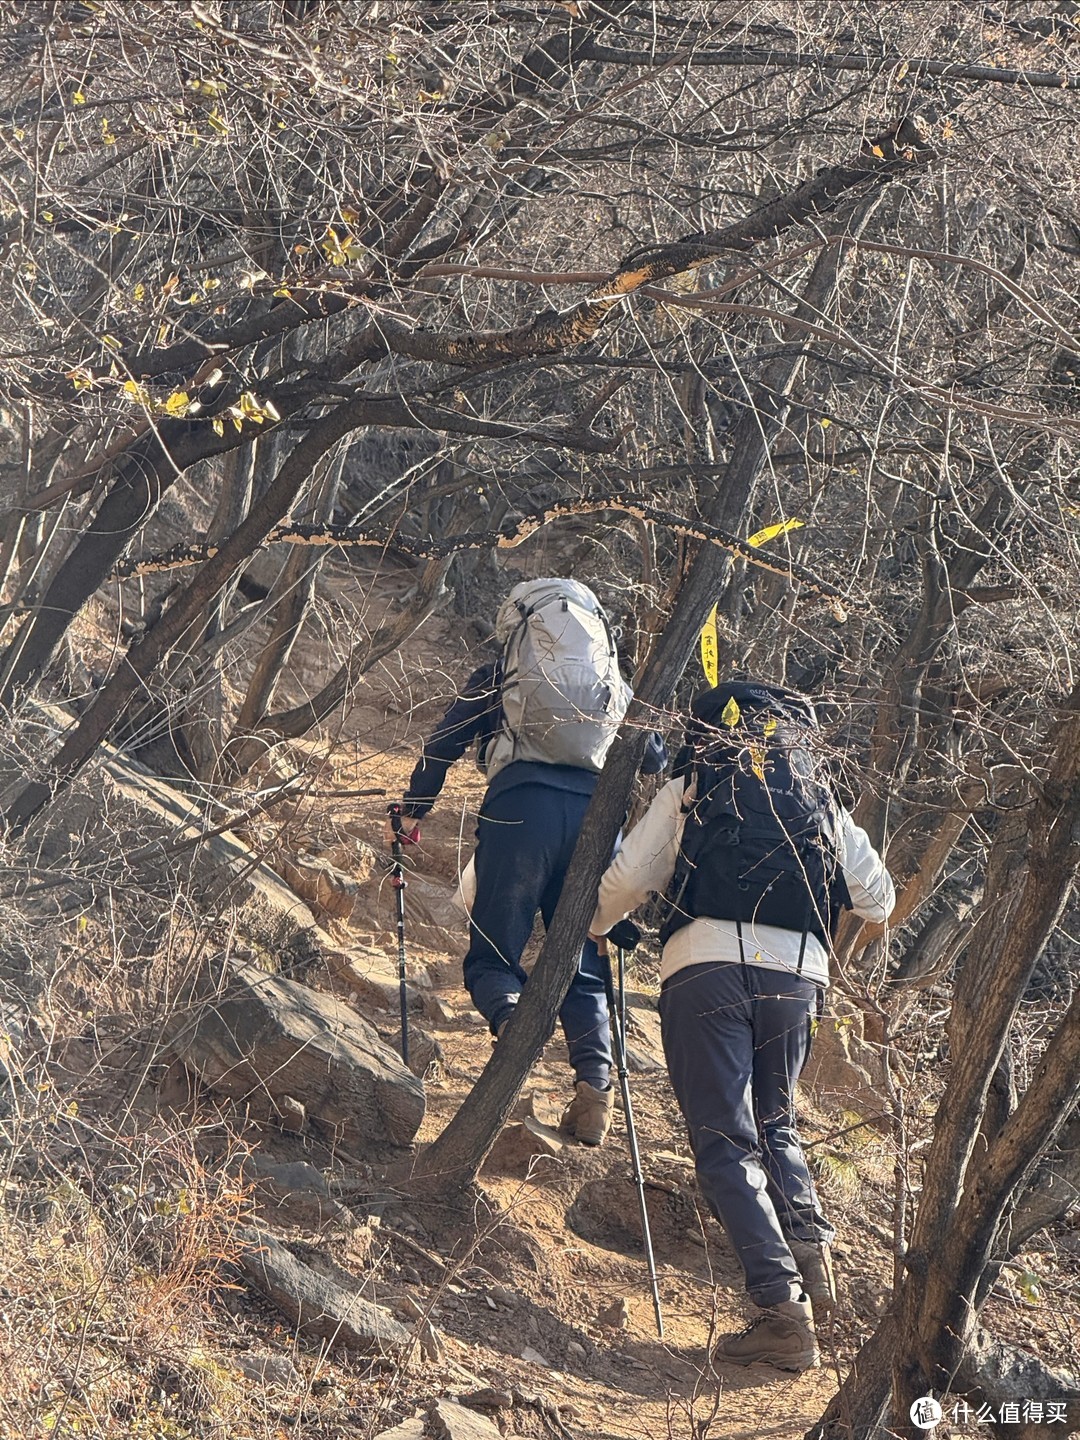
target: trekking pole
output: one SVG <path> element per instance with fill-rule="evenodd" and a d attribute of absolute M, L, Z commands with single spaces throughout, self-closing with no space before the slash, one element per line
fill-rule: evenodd
<path fill-rule="evenodd" d="M 409 1051 L 406 970 L 405 920 L 404 890 L 407 884 L 403 867 L 402 820 L 400 805 L 389 806 L 388 812 L 394 836 L 391 847 L 394 864 L 390 879 L 396 895 L 401 1046 L 402 1059 L 407 1068 L 409 1063 Z"/>
<path fill-rule="evenodd" d="M 622 1009 L 617 1006 L 610 956 L 606 954 L 600 956 L 611 1023 L 613 1049 L 628 1135 L 633 1178 L 638 1194 L 643 1241 L 658 1337 L 664 1339 L 664 1331 L 656 1268 L 644 1188 L 644 1183 L 631 1100 L 625 1050 L 625 950 L 634 948 L 640 939 L 640 932 L 631 921 L 622 921 L 612 929 L 608 939 L 616 945 L 618 960 Z"/>
<path fill-rule="evenodd" d="M 634 945 L 627 944 L 625 948 L 618 944 L 616 949 L 618 970 L 617 984 L 618 988 L 619 1022 L 624 1048 L 627 1030 L 626 990 L 625 979 L 625 959 L 626 949 L 633 949 L 637 942 L 635 939 Z M 632 922 L 622 922 L 623 924 L 632 925 Z M 633 926 L 634 931 L 637 932 L 637 927 Z"/>

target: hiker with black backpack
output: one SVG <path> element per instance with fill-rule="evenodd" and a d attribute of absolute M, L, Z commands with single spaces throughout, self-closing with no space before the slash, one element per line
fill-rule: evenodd
<path fill-rule="evenodd" d="M 893 883 L 873 845 L 835 796 L 821 760 L 814 707 L 805 695 L 755 682 L 728 682 L 697 697 L 673 779 L 662 788 L 603 876 L 590 936 L 601 943 L 606 933 L 654 892 L 666 896 L 659 1008 L 664 1049 L 673 1088 L 687 1125 L 701 1194 L 729 1236 L 759 1313 L 745 1330 L 720 1341 L 715 1360 L 801 1371 L 820 1363 L 815 1324 L 832 1312 L 836 1296 L 830 1249 L 835 1233 L 822 1212 L 797 1132 L 793 1098 L 827 986 L 830 943 L 842 908 L 870 921 L 885 922 L 896 903 Z"/>
<path fill-rule="evenodd" d="M 517 583 L 499 609 L 495 626 L 500 657 L 476 669 L 425 744 L 401 802 L 391 806 L 385 838 L 414 845 L 419 839 L 419 825 L 441 792 L 448 769 L 476 743 L 477 759 L 489 782 L 479 813 L 469 948 L 463 964 L 465 985 L 496 1040 L 510 1019 L 528 978 L 520 963 L 538 911 L 548 926 L 556 907 L 586 809 L 632 694 L 621 675 L 613 630 L 592 590 L 575 580 L 548 578 Z M 560 1121 L 563 1133 L 585 1145 L 601 1145 L 610 1127 L 613 1105 L 611 1044 L 603 968 L 595 945 L 588 941 L 559 1015 L 575 1077 L 575 1095 Z M 656 774 L 667 761 L 662 741 L 653 735 L 642 771 Z"/>

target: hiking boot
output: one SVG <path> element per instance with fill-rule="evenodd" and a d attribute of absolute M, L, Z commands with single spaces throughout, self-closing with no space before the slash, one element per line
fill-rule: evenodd
<path fill-rule="evenodd" d="M 825 1243 L 789 1240 L 788 1244 L 803 1281 L 805 1292 L 811 1301 L 815 1320 L 822 1321 L 831 1314 L 836 1305 L 837 1295 L 830 1247 Z"/>
<path fill-rule="evenodd" d="M 791 1300 L 761 1310 L 757 1317 L 741 1332 L 722 1340 L 714 1353 L 714 1360 L 741 1365 L 765 1363 L 786 1371 L 799 1372 L 818 1366 L 820 1357 L 813 1327 L 811 1304 L 805 1295 L 799 1300 Z"/>
<path fill-rule="evenodd" d="M 611 1126 L 614 1098 L 614 1089 L 599 1090 L 586 1081 L 577 1081 L 575 1087 L 575 1097 L 563 1114 L 559 1127 L 561 1133 L 591 1147 L 601 1145 Z"/>

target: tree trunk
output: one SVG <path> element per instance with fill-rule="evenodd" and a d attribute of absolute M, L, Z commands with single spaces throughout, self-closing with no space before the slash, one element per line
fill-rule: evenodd
<path fill-rule="evenodd" d="M 277 595 L 269 597 L 272 604 L 276 598 L 277 612 L 271 633 L 256 662 L 236 723 L 237 730 L 251 730 L 264 715 L 280 676 L 287 663 L 309 607 L 324 553 L 320 548 L 311 555 L 298 546 L 288 558 L 274 586 Z M 321 483 L 309 516 L 311 524 L 321 524 L 331 520 L 341 480 L 341 462 L 340 457 Z"/>
<path fill-rule="evenodd" d="M 1032 1177 L 1028 1188 L 1020 1197 L 1010 1218 L 1006 1232 L 1007 1254 L 1012 1256 L 1022 1251 L 1030 1239 L 1043 1228 L 1061 1217 L 1076 1204 L 1080 1193 L 1080 1110 L 1074 1110 L 1064 1126 L 1054 1150 L 1042 1160 Z"/>
<path fill-rule="evenodd" d="M 183 471 L 198 460 L 232 448 L 233 441 L 216 437 L 207 422 L 195 431 L 187 421 L 163 419 L 118 460 L 115 477 L 99 509 L 72 552 L 56 574 L 37 608 L 15 635 L 0 665 L 4 677 L 0 687 L 0 706 L 10 706 L 20 693 L 32 687 L 43 673 L 72 620 L 111 571 L 120 555 L 156 508 L 161 497 Z"/>
<path fill-rule="evenodd" d="M 5 825 L 11 832 L 20 832 L 60 786 L 68 782 L 94 752 L 131 699 L 218 592 L 289 510 L 320 459 L 344 436 L 370 420 L 370 403 L 361 398 L 342 404 L 316 422 L 283 463 L 274 480 L 230 538 L 202 568 L 149 633 L 129 651 L 122 666 L 94 700 L 46 768 L 44 777 L 30 782 L 3 803 Z"/>
<path fill-rule="evenodd" d="M 189 693 L 197 691 L 199 697 L 181 723 L 185 732 L 199 778 L 210 780 L 221 752 L 223 738 L 224 710 L 222 651 L 215 646 L 206 657 L 205 646 L 222 632 L 230 599 L 236 591 L 237 575 L 222 589 L 208 608 L 207 620 L 201 641 L 181 667 L 191 681 L 186 687 Z M 217 507 L 206 536 L 208 544 L 220 544 L 238 527 L 250 507 L 260 447 L 257 439 L 245 449 L 234 451 L 224 457 L 222 485 Z"/>
<path fill-rule="evenodd" d="M 443 592 L 443 583 L 454 556 L 428 560 L 409 604 L 380 626 L 376 632 L 353 646 L 346 661 L 319 692 L 296 706 L 261 719 L 254 734 L 235 733 L 229 743 L 227 752 L 229 768 L 236 774 L 244 774 L 275 740 L 299 738 L 343 707 L 360 677 L 384 656 L 397 650 L 431 613 Z"/>
<path fill-rule="evenodd" d="M 889 1399 L 891 1384 L 891 1360 L 897 1332 L 897 1318 L 893 1313 L 884 1317 L 874 1334 L 862 1346 L 846 1378 L 821 1418 L 805 1435 L 805 1440 L 876 1440 L 881 1433 L 881 1420 Z"/>
<path fill-rule="evenodd" d="M 1051 735 L 1044 782 L 1020 835 L 1015 824 L 1003 824 L 992 847 L 981 923 L 974 928 L 954 999 L 953 1058 L 948 1083 L 937 1114 L 899 1304 L 899 1320 L 892 1343 L 894 1433 L 914 1439 L 922 1433 L 908 1420 L 911 1402 L 928 1393 L 939 1395 L 952 1387 L 976 1330 L 979 1311 L 1006 1250 L 1005 1217 L 1026 1186 L 1036 1163 L 1080 1098 L 1080 999 L 1075 999 L 1049 1044 L 1033 1080 L 1014 1111 L 980 1151 L 976 1145 L 1012 1022 L 1036 963 L 1067 902 L 1080 867 L 1080 686 L 1076 687 Z M 876 1372 L 852 1391 L 857 1407 L 876 1403 L 880 1380 Z"/>

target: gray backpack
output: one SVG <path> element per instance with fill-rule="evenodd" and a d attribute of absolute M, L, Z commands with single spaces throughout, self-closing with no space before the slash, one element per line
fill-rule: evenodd
<path fill-rule="evenodd" d="M 604 611 L 589 588 L 574 580 L 541 579 L 517 584 L 500 607 L 496 620 L 496 637 L 503 645 L 502 680 L 502 726 L 487 749 L 486 767 L 489 778 L 514 760 L 528 760 L 600 771 L 633 694 L 620 675 L 613 633 Z"/>

